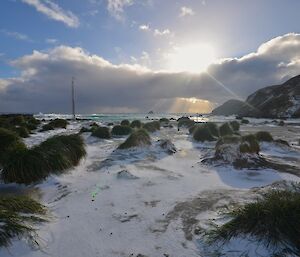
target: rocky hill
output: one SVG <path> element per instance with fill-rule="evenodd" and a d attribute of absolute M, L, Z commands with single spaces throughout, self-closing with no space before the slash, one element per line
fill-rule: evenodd
<path fill-rule="evenodd" d="M 226 102 L 212 111 L 212 115 L 234 115 L 251 117 L 270 118 L 300 118 L 300 75 L 292 78 L 286 82 L 280 85 L 276 85 L 263 88 L 250 95 L 245 102 L 238 100 L 233 99 Z"/>

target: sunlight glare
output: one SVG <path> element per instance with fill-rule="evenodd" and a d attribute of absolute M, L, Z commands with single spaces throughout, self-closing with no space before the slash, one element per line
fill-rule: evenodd
<path fill-rule="evenodd" d="M 195 73 L 199 73 L 206 70 L 207 67 L 216 60 L 215 52 L 212 46 L 207 44 L 196 44 L 192 45 L 188 45 L 180 47 L 174 47 L 173 51 L 167 54 L 167 65 L 169 70 L 176 71 L 185 71 Z"/>

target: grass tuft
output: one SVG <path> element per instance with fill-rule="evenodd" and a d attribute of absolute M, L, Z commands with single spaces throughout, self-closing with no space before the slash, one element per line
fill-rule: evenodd
<path fill-rule="evenodd" d="M 241 121 L 242 124 L 249 124 L 251 122 L 248 120 L 243 118 Z"/>
<path fill-rule="evenodd" d="M 49 122 L 49 123 L 44 125 L 41 130 L 42 131 L 54 130 L 56 128 L 62 128 L 66 129 L 66 128 L 68 124 L 68 122 L 64 119 L 55 119 Z"/>
<path fill-rule="evenodd" d="M 269 132 L 265 131 L 260 131 L 255 134 L 255 135 L 258 141 L 263 142 L 271 142 L 273 141 L 273 137 L 272 136 Z"/>
<path fill-rule="evenodd" d="M 300 193 L 292 191 L 271 191 L 266 194 L 260 199 L 253 203 L 249 203 L 243 206 L 230 211 L 227 215 L 231 220 L 223 225 L 214 229 L 208 233 L 211 242 L 217 241 L 228 242 L 230 239 L 238 237 L 250 237 L 255 238 L 257 242 L 262 242 L 268 249 L 276 249 L 281 252 L 292 253 L 298 256 L 300 253 Z"/>
<path fill-rule="evenodd" d="M 46 208 L 42 205 L 35 201 L 25 196 L 1 196 L 0 199 L 0 247 L 7 247 L 11 245 L 12 239 L 16 237 L 20 238 L 24 236 L 28 238 L 32 243 L 37 243 L 34 225 L 38 222 L 43 222 L 47 220 L 43 217 L 46 215 Z"/>
<path fill-rule="evenodd" d="M 15 147 L 9 154 L 3 165 L 3 169 L 1 175 L 2 178 L 5 183 L 10 183 L 29 184 L 41 181 L 52 173 L 59 173 L 78 164 L 81 158 L 86 155 L 83 139 L 77 134 L 72 135 L 64 135 L 51 137 L 39 145 L 29 149 L 25 147 Z"/>
<path fill-rule="evenodd" d="M 239 131 L 240 127 L 240 123 L 237 121 L 232 121 L 229 123 L 231 127 L 233 130 L 234 131 L 236 132 Z"/>
<path fill-rule="evenodd" d="M 226 123 L 222 124 L 219 129 L 220 135 L 220 136 L 224 137 L 222 136 L 229 136 L 234 134 L 234 132 L 231 126 L 227 121 Z"/>
<path fill-rule="evenodd" d="M 132 132 L 132 128 L 128 126 L 125 126 L 117 125 L 115 126 L 114 126 L 112 130 L 112 134 L 115 135 L 121 136 L 128 135 Z"/>
<path fill-rule="evenodd" d="M 18 135 L 23 138 L 25 138 L 29 137 L 29 129 L 28 131 L 27 127 L 20 126 L 22 127 L 17 127 L 15 130 Z"/>
<path fill-rule="evenodd" d="M 171 121 L 167 118 L 162 118 L 158 121 L 161 123 L 168 123 Z"/>
<path fill-rule="evenodd" d="M 92 136 L 104 139 L 109 139 L 111 136 L 110 131 L 108 127 L 100 127 L 96 128 L 92 133 Z"/>
<path fill-rule="evenodd" d="M 178 119 L 178 128 L 183 127 L 189 128 L 193 126 L 194 124 L 195 126 L 195 121 L 190 119 L 191 118 L 186 117 L 182 117 Z"/>
<path fill-rule="evenodd" d="M 194 128 L 193 136 L 194 140 L 203 142 L 206 141 L 214 141 L 215 139 L 215 138 L 212 134 L 209 128 L 209 127 L 204 124 L 202 125 L 196 126 L 195 130 Z"/>
<path fill-rule="evenodd" d="M 122 125 L 120 126 L 130 126 L 130 121 L 126 119 L 127 120 L 122 120 L 120 124 Z"/>
<path fill-rule="evenodd" d="M 160 130 L 160 122 L 158 121 L 153 121 L 151 122 L 146 123 L 143 125 L 143 129 L 144 129 L 151 133 L 156 131 L 159 130 Z"/>
<path fill-rule="evenodd" d="M 142 146 L 146 146 L 151 145 L 151 139 L 149 135 L 146 130 L 142 129 L 140 129 L 138 130 L 133 132 L 126 140 L 126 141 L 119 146 L 118 149 L 126 149 L 134 147 Z"/>
<path fill-rule="evenodd" d="M 260 147 L 255 135 L 250 134 L 241 137 L 240 152 L 245 153 L 254 153 L 258 154 L 260 150 Z"/>
<path fill-rule="evenodd" d="M 4 164 L 3 163 L 7 157 L 7 156 L 12 149 L 18 146 L 19 147 L 25 148 L 25 144 L 21 141 L 20 137 L 14 132 L 3 128 L 0 128 L 0 140 L 1 144 L 0 151 L 0 164 Z"/>
<path fill-rule="evenodd" d="M 130 126 L 133 128 L 141 128 L 142 126 L 142 124 L 140 120 L 136 120 L 132 121 L 132 122 Z"/>

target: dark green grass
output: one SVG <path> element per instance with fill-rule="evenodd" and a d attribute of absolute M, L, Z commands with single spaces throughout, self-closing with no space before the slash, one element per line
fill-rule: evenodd
<path fill-rule="evenodd" d="M 140 120 L 136 120 L 132 121 L 132 122 L 130 126 L 133 128 L 141 128 L 142 126 L 142 124 Z"/>
<path fill-rule="evenodd" d="M 12 149 L 18 146 L 19 147 L 25 148 L 25 144 L 21 141 L 21 139 L 15 132 L 2 128 L 0 128 L 0 145 L 1 143 L 0 150 L 0 164 L 4 164 L 3 163 Z"/>
<path fill-rule="evenodd" d="M 81 127 L 79 134 L 80 133 L 93 132 L 93 129 L 91 128 Z"/>
<path fill-rule="evenodd" d="M 86 156 L 85 146 L 84 142 L 81 136 L 77 134 L 73 134 L 71 135 L 64 135 L 56 136 L 52 137 L 40 144 L 37 148 L 42 152 L 46 153 L 46 157 L 49 158 L 50 154 L 55 154 L 59 153 L 67 159 L 71 164 L 68 168 L 78 165 L 82 157 Z M 59 165 L 54 164 L 50 164 L 52 165 L 51 170 L 54 171 L 58 168 L 59 168 Z M 60 169 L 63 170 L 65 169 Z"/>
<path fill-rule="evenodd" d="M 255 135 L 258 141 L 267 142 L 271 142 L 273 141 L 273 137 L 272 136 L 269 132 L 265 131 L 260 131 L 255 134 Z"/>
<path fill-rule="evenodd" d="M 213 136 L 218 138 L 220 135 L 219 129 L 216 123 L 212 122 L 208 122 L 203 125 L 206 126 L 210 131 L 210 132 L 212 135 Z"/>
<path fill-rule="evenodd" d="M 291 253 L 296 254 L 298 257 L 300 253 L 300 192 L 282 191 L 271 191 L 255 202 L 247 204 L 245 206 L 237 208 L 226 214 L 231 220 L 223 225 L 214 229 L 208 233 L 211 242 L 220 241 L 226 243 L 231 239 L 237 237 L 248 237 L 255 238 L 258 243 L 262 243 L 271 250 L 275 249 L 280 252 Z"/>
<path fill-rule="evenodd" d="M 18 135 L 23 138 L 25 138 L 29 137 L 30 133 L 30 131 L 26 128 L 28 127 L 26 127 L 20 126 L 22 127 L 17 127 L 15 130 Z"/>
<path fill-rule="evenodd" d="M 237 121 L 232 121 L 229 123 L 231 127 L 235 132 L 239 131 L 240 127 L 240 123 Z"/>
<path fill-rule="evenodd" d="M 256 153 L 258 154 L 260 150 L 259 142 L 257 140 L 255 135 L 250 134 L 241 137 L 240 152 L 245 153 Z"/>
<path fill-rule="evenodd" d="M 143 125 L 143 129 L 147 130 L 148 132 L 152 133 L 158 130 L 160 130 L 160 122 L 158 121 L 153 121 L 151 122 L 146 123 Z"/>
<path fill-rule="evenodd" d="M 132 128 L 128 126 L 125 126 L 117 125 L 112 128 L 112 132 L 110 132 L 114 135 L 121 136 L 128 135 L 132 132 Z"/>
<path fill-rule="evenodd" d="M 40 130 L 40 132 L 49 131 L 50 130 L 54 130 L 55 129 L 52 125 L 48 124 L 45 124 L 45 126 L 44 124 Z"/>
<path fill-rule="evenodd" d="M 231 126 L 227 121 L 226 123 L 222 124 L 219 129 L 220 135 L 220 136 L 224 137 L 222 136 L 229 136 L 234 134 L 234 132 Z"/>
<path fill-rule="evenodd" d="M 146 130 L 142 129 L 140 129 L 138 130 L 133 132 L 126 140 L 126 141 L 119 146 L 118 149 L 126 149 L 134 147 L 151 145 L 151 139 L 149 135 Z"/>
<path fill-rule="evenodd" d="M 42 131 L 54 130 L 56 128 L 63 128 L 65 129 L 67 127 L 68 123 L 65 119 L 56 119 L 49 122 L 49 123 L 44 125 L 41 130 Z"/>
<path fill-rule="evenodd" d="M 49 162 L 48 162 L 44 153 L 36 150 L 37 149 L 29 149 L 25 148 L 17 149 L 17 148 L 10 152 L 8 159 L 5 161 L 1 175 L 2 178 L 5 183 L 13 183 L 28 184 L 39 181 L 46 178 L 48 176 L 51 167 Z"/>
<path fill-rule="evenodd" d="M 59 173 L 78 164 L 82 157 L 86 155 L 83 139 L 77 134 L 72 135 L 67 135 L 55 136 L 48 139 L 39 145 L 29 149 L 22 147 L 15 147 L 9 154 L 3 165 L 3 169 L 1 175 L 2 178 L 5 183 L 10 183 L 29 184 L 41 181 L 46 178 L 52 173 Z"/>
<path fill-rule="evenodd" d="M 162 118 L 158 121 L 161 123 L 169 123 L 170 121 L 170 120 L 166 118 Z"/>
<path fill-rule="evenodd" d="M 15 237 L 19 238 L 25 237 L 33 243 L 37 243 L 34 225 L 38 222 L 42 222 L 46 221 L 45 217 L 46 213 L 46 208 L 42 205 L 35 201 L 27 197 L 23 196 L 0 196 L 0 247 L 6 247 L 10 246 L 12 241 Z"/>
<path fill-rule="evenodd" d="M 126 119 L 127 120 L 122 120 L 120 124 L 122 125 L 120 126 L 130 126 L 130 121 Z"/>
<path fill-rule="evenodd" d="M 111 134 L 109 128 L 107 127 L 100 127 L 96 128 L 92 133 L 92 136 L 104 139 L 108 139 L 111 138 Z"/>
<path fill-rule="evenodd" d="M 195 121 L 190 119 L 187 117 L 181 117 L 183 118 L 179 118 L 178 121 L 178 128 L 183 127 L 189 128 L 195 125 Z"/>
<path fill-rule="evenodd" d="M 194 140 L 203 142 L 206 141 L 212 141 L 216 140 L 214 136 L 212 134 L 208 126 L 203 125 L 199 125 L 194 129 L 193 136 Z"/>
<path fill-rule="evenodd" d="M 68 124 L 68 122 L 64 119 L 56 119 L 49 122 L 49 124 L 53 126 L 55 128 L 66 128 Z"/>
<path fill-rule="evenodd" d="M 249 124 L 251 122 L 248 120 L 243 118 L 241 121 L 242 124 Z"/>

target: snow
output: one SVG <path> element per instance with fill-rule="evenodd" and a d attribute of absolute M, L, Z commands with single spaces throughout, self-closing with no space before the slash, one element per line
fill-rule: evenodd
<path fill-rule="evenodd" d="M 200 160 L 214 152 L 214 143 L 197 144 L 193 142 L 187 131 L 183 129 L 178 132 L 176 126 L 172 128 L 163 128 L 158 132 L 152 134 L 152 146 L 147 148 L 137 148 L 133 150 L 115 151 L 117 147 L 126 137 L 104 140 L 91 137 L 89 132 L 82 134 L 86 143 L 87 156 L 80 165 L 63 175 L 50 177 L 43 183 L 33 186 L 39 193 L 40 201 L 50 209 L 50 222 L 38 225 L 39 249 L 33 249 L 23 240 L 15 240 L 12 246 L 8 249 L 0 248 L 0 257 L 16 257 L 97 257 L 114 257 L 145 256 L 149 257 L 166 256 L 184 257 L 203 256 L 212 256 L 214 249 L 207 248 L 199 236 L 191 240 L 187 239 L 183 223 L 184 215 L 175 212 L 177 204 L 191 202 L 198 197 L 205 199 L 209 202 L 217 192 L 220 198 L 218 202 L 219 206 L 227 202 L 227 196 L 240 202 L 245 202 L 250 196 L 253 188 L 265 186 L 281 180 L 300 181 L 299 177 L 284 173 L 279 173 L 273 170 L 236 170 L 231 166 L 222 166 L 216 167 L 202 164 Z M 57 130 L 49 132 L 38 133 L 25 140 L 29 146 L 40 143 L 48 137 L 58 133 L 73 133 L 81 128 L 80 122 L 73 122 L 64 130 Z M 290 156 L 299 160 L 297 149 L 291 151 L 277 146 L 263 145 L 263 153 L 283 158 Z M 222 251 L 231 256 L 238 256 L 234 251 L 248 246 L 249 242 L 236 240 Z M 156 142 L 160 139 L 169 139 L 175 146 L 178 151 L 169 156 Z M 193 215 L 202 223 L 213 217 L 218 217 L 215 204 L 213 208 Z M 256 247 L 255 242 L 249 252 L 249 256 L 257 256 L 255 251 Z M 266 253 L 266 249 L 261 248 L 262 257 Z M 189 213 L 187 208 L 182 213 Z M 292 136 L 299 137 L 299 133 Z"/>

